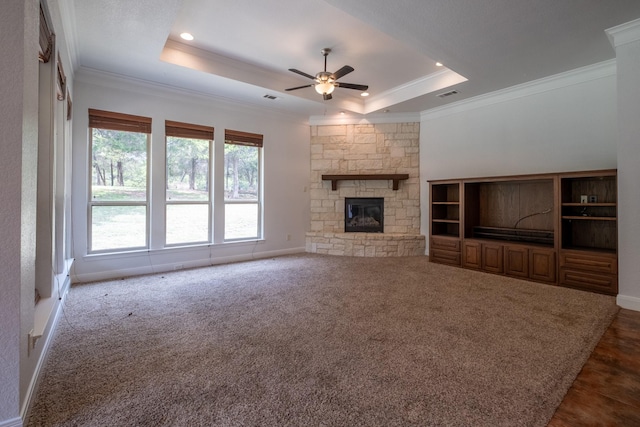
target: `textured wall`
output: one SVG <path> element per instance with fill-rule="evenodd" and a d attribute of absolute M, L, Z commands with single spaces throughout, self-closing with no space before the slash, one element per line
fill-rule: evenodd
<path fill-rule="evenodd" d="M 619 133 L 617 159 L 618 163 L 618 207 L 619 291 L 618 304 L 626 308 L 640 310 L 640 264 L 637 259 L 640 248 L 640 223 L 637 218 L 640 207 L 640 193 L 637 186 L 640 181 L 640 170 L 638 166 L 640 157 L 640 19 L 622 28 L 615 38 L 617 63 L 618 107 L 618 117 Z"/>
<path fill-rule="evenodd" d="M 27 333 L 33 322 L 33 303 L 35 272 L 35 237 L 37 134 L 37 99 L 38 65 L 37 54 L 38 2 L 34 0 L 3 2 L 0 18 L 1 56 L 0 66 L 2 103 L 0 103 L 0 128 L 2 132 L 2 155 L 0 161 L 0 236 L 3 247 L 0 253 L 0 395 L 0 422 L 13 421 L 20 415 L 20 406 L 32 371 L 26 352 Z"/>

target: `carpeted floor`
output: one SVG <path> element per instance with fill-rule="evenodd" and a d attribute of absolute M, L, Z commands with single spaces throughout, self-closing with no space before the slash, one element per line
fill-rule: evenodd
<path fill-rule="evenodd" d="M 616 311 L 615 298 L 433 264 L 424 257 L 388 258 L 353 258 L 302 254 L 290 256 L 76 286 L 70 290 L 29 420 L 28 426 L 537 426 L 545 426 Z"/>

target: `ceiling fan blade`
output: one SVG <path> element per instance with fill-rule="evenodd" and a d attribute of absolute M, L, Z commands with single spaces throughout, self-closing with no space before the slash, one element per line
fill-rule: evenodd
<path fill-rule="evenodd" d="M 343 83 L 337 82 L 334 84 L 338 87 L 352 89 L 364 91 L 368 90 L 368 86 L 366 85 L 355 84 L 349 83 Z"/>
<path fill-rule="evenodd" d="M 285 89 L 285 91 L 290 91 L 305 88 L 315 86 L 312 84 L 307 85 L 301 86 L 290 88 Z"/>
<path fill-rule="evenodd" d="M 323 98 L 326 102 L 326 100 L 330 100 L 332 99 L 332 95 L 330 94 L 323 94 Z"/>
<path fill-rule="evenodd" d="M 290 71 L 308 78 L 313 80 L 315 77 L 308 74 L 304 72 L 292 68 L 288 70 Z"/>
<path fill-rule="evenodd" d="M 350 66 L 346 65 L 345 65 L 334 73 L 333 74 L 333 78 L 336 80 L 344 76 L 345 75 L 354 71 L 354 68 Z"/>

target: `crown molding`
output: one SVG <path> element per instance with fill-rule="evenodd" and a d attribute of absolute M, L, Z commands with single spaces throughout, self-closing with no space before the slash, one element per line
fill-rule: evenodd
<path fill-rule="evenodd" d="M 445 89 L 468 80 L 467 78 L 449 69 L 444 69 L 441 71 L 425 76 L 390 89 L 365 100 L 364 114 L 375 111 L 424 95 Z"/>
<path fill-rule="evenodd" d="M 67 1 L 50 1 L 49 3 L 57 6 L 63 31 L 71 68 L 70 73 L 72 78 L 79 65 L 79 53 L 75 13 L 73 5 Z"/>
<path fill-rule="evenodd" d="M 85 67 L 80 67 L 76 74 L 75 81 L 109 88 L 122 89 L 143 94 L 152 94 L 174 100 L 178 97 L 183 101 L 189 103 L 197 103 L 209 107 L 214 103 L 223 108 L 240 112 L 250 110 L 263 115 L 270 115 L 299 123 L 307 124 L 307 117 L 284 110 L 279 110 L 272 107 L 268 109 L 264 106 L 240 101 L 233 99 L 205 93 L 151 81 L 139 79 L 128 76 Z"/>
<path fill-rule="evenodd" d="M 346 115 L 330 116 L 311 116 L 309 119 L 309 125 L 344 125 L 367 124 L 380 124 L 403 123 L 411 123 L 420 121 L 420 113 L 384 113 L 384 114 L 361 116 L 350 116 Z"/>
<path fill-rule="evenodd" d="M 421 120 L 429 120 L 488 106 L 559 89 L 607 77 L 616 76 L 616 60 L 612 59 L 607 61 L 569 71 L 493 92 L 432 109 L 426 110 L 420 113 Z"/>
<path fill-rule="evenodd" d="M 630 43 L 640 41 L 640 19 L 637 19 L 606 30 L 605 31 L 610 42 L 614 48 Z"/>

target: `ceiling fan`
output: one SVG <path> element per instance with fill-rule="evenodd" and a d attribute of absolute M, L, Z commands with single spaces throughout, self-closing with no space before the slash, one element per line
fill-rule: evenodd
<path fill-rule="evenodd" d="M 333 73 L 327 72 L 327 57 L 331 50 L 330 48 L 325 48 L 320 51 L 324 57 L 324 71 L 319 72 L 314 76 L 292 68 L 288 70 L 313 80 L 316 83 L 285 89 L 285 91 L 290 91 L 310 87 L 314 87 L 317 93 L 323 95 L 323 100 L 328 100 L 332 99 L 332 93 L 336 87 L 366 91 L 369 87 L 366 85 L 338 82 L 336 81 L 345 75 L 354 71 L 353 67 L 346 65 Z"/>

